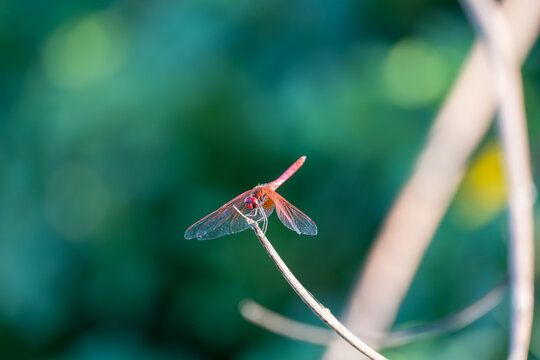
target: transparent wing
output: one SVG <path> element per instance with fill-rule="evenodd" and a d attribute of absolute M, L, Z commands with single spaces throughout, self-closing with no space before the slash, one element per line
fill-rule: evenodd
<path fill-rule="evenodd" d="M 249 190 L 239 195 L 218 209 L 197 222 L 188 228 L 185 233 L 185 239 L 191 239 L 208 240 L 243 231 L 249 227 L 245 219 L 240 216 L 234 207 L 238 208 L 243 214 L 247 215 L 253 213 L 253 210 L 246 207 L 243 200 L 253 191 Z M 269 216 L 273 210 L 273 203 L 271 208 L 267 208 L 268 201 L 264 204 L 266 216 Z M 262 219 L 260 212 L 257 212 L 257 216 L 251 218 L 257 222 Z"/>
<path fill-rule="evenodd" d="M 277 214 L 281 222 L 288 228 L 300 234 L 313 235 L 317 235 L 317 226 L 310 218 L 274 191 L 266 188 L 265 191 L 273 202 L 274 202 Z"/>

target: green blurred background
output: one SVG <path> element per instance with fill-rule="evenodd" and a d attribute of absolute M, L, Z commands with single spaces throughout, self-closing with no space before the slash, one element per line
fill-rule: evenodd
<path fill-rule="evenodd" d="M 238 312 L 238 303 L 247 296 L 283 314 L 314 324 L 320 324 L 286 284 L 250 231 L 211 241 L 187 241 L 182 236 L 189 225 L 255 184 L 272 180 L 301 155 L 307 155 L 306 165 L 279 190 L 282 195 L 310 216 L 319 225 L 318 237 L 300 236 L 282 226 L 274 215 L 270 220 L 268 236 L 306 287 L 337 314 L 343 309 L 358 270 L 390 205 L 411 171 L 435 115 L 460 68 L 474 36 L 458 5 L 452 1 L 328 0 L 78 1 L 2 1 L 0 10 L 0 359 L 315 359 L 324 349 L 278 337 L 243 321 Z M 429 249 L 397 319 L 397 327 L 436 320 L 477 300 L 506 274 L 507 231 L 504 192 L 496 133 L 492 130 L 476 154 L 462 186 Z M 394 359 L 505 359 L 507 345 L 508 299 L 491 313 L 467 329 L 385 352 Z M 539 180 L 540 134 L 540 48 L 537 44 L 523 69 L 535 180 Z M 530 359 L 540 359 L 540 316 L 536 317 Z"/>

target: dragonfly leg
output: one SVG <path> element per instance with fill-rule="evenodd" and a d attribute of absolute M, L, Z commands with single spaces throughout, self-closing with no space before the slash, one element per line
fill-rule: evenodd
<path fill-rule="evenodd" d="M 255 218 L 259 212 L 261 214 L 261 218 L 257 219 L 254 220 L 257 222 L 263 220 L 263 216 L 262 209 L 258 208 L 255 208 L 251 213 L 247 215 L 247 216 Z"/>
<path fill-rule="evenodd" d="M 247 214 L 247 216 L 255 218 L 259 212 L 261 216 L 259 219 L 256 219 L 257 222 L 263 221 L 262 228 L 263 233 L 266 233 L 267 228 L 268 224 L 268 219 L 264 210 L 262 207 L 259 207 L 254 209 L 253 210 L 250 214 Z"/>
<path fill-rule="evenodd" d="M 267 229 L 268 223 L 268 219 L 265 212 L 263 208 L 260 208 L 260 211 L 263 222 L 263 228 L 262 230 L 265 235 Z"/>
<path fill-rule="evenodd" d="M 255 217 L 257 214 L 257 208 L 253 209 L 251 213 L 247 214 L 246 215 L 246 216 L 251 217 Z"/>

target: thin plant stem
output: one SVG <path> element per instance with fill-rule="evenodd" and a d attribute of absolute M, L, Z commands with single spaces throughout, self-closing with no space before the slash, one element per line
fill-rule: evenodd
<path fill-rule="evenodd" d="M 377 360 L 388 359 L 370 347 L 357 337 L 348 329 L 332 314 L 330 310 L 322 305 L 297 279 L 289 269 L 260 228 L 257 222 L 247 217 L 235 207 L 236 211 L 245 219 L 248 224 L 254 231 L 261 244 L 277 267 L 280 272 L 293 289 L 313 312 L 327 325 L 331 328 L 341 337 L 361 353 L 370 359 Z"/>
<path fill-rule="evenodd" d="M 501 137 L 508 191 L 510 234 L 509 256 L 511 299 L 511 327 L 508 360 L 525 360 L 528 356 L 533 317 L 534 299 L 534 229 L 533 208 L 535 192 L 531 173 L 529 147 L 520 65 L 512 40 L 512 33 L 506 17 L 498 3 L 492 0 L 461 0 L 462 5 L 467 11 L 473 24 L 476 28 L 480 38 L 484 40 L 491 63 L 491 68 L 494 75 L 499 110 L 498 114 L 499 136 Z"/>

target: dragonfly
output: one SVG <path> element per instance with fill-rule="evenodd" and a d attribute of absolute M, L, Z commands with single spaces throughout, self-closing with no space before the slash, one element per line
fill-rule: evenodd
<path fill-rule="evenodd" d="M 236 197 L 216 210 L 192 225 L 185 232 L 185 239 L 194 239 L 205 240 L 217 238 L 246 230 L 249 226 L 236 209 L 257 222 L 262 222 L 262 231 L 266 232 L 268 224 L 268 217 L 276 210 L 278 218 L 288 228 L 300 234 L 317 235 L 317 226 L 310 218 L 277 193 L 276 189 L 288 179 L 304 164 L 306 156 L 302 156 L 297 160 L 279 177 L 270 183 L 260 184 Z"/>

